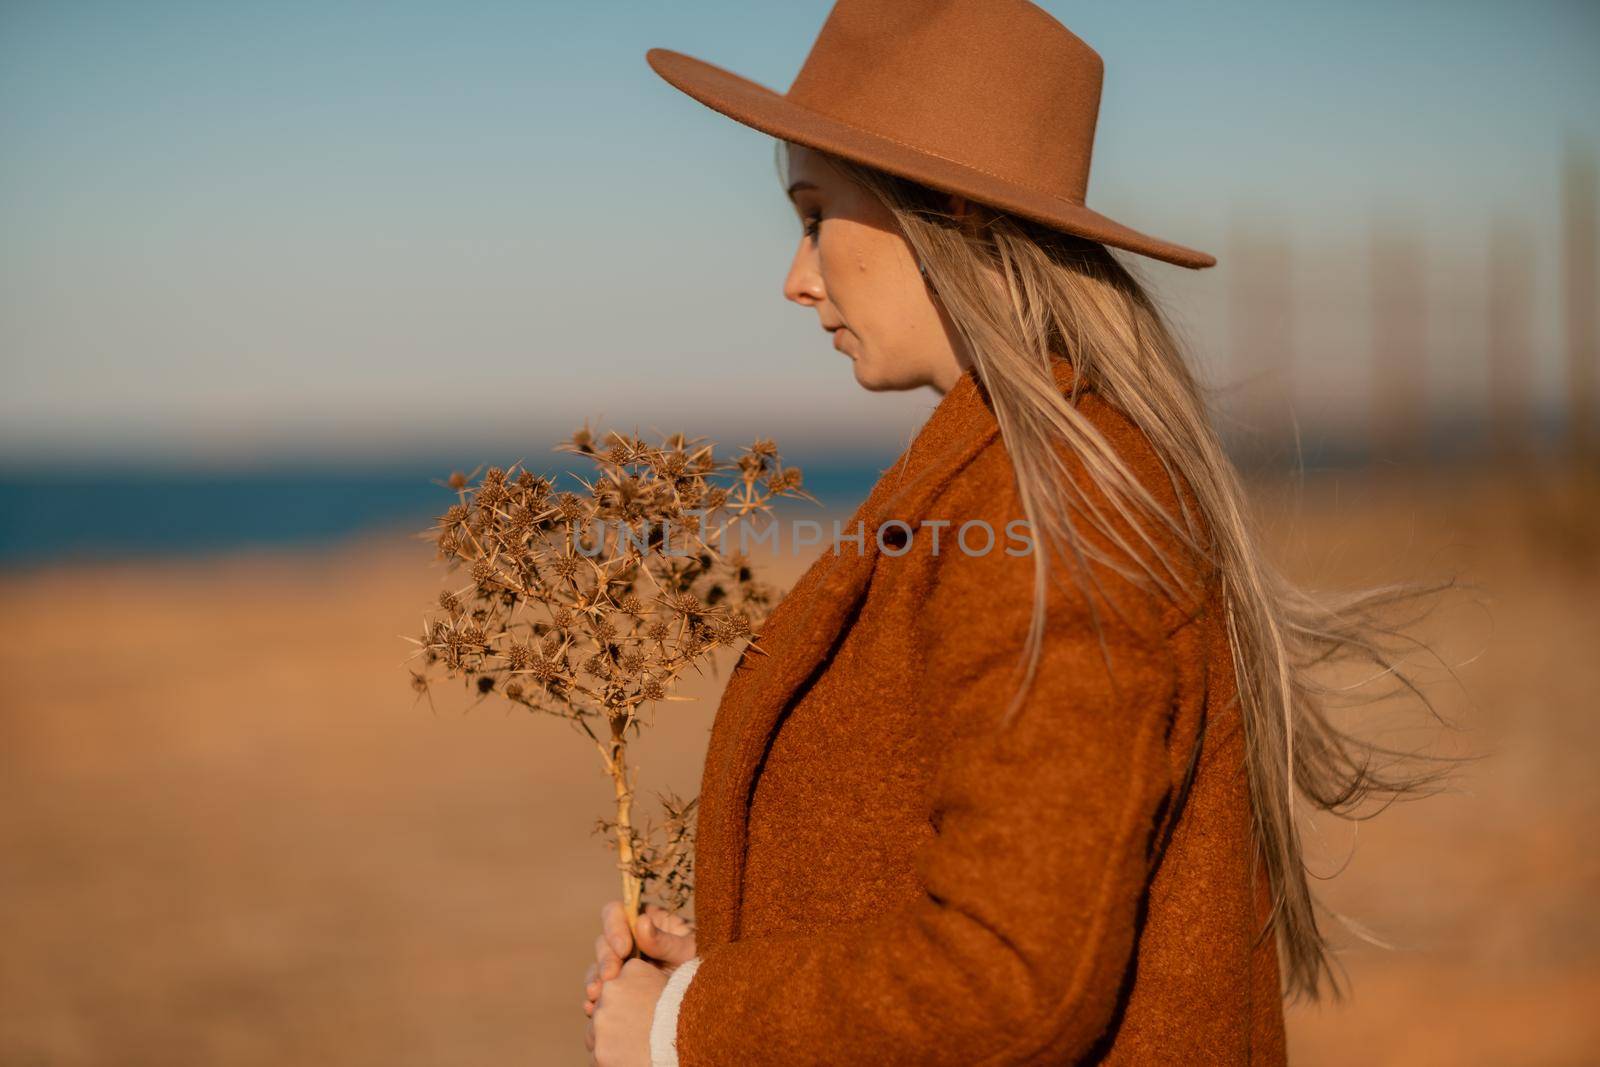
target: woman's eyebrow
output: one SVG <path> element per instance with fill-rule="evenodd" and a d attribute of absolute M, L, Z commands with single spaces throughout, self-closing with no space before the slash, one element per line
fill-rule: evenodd
<path fill-rule="evenodd" d="M 793 183 L 788 187 L 787 194 L 792 201 L 795 194 L 800 191 L 820 191 L 818 186 L 806 180 L 800 180 Z"/>

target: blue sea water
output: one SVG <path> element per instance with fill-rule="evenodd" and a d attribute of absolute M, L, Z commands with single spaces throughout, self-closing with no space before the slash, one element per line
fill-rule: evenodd
<path fill-rule="evenodd" d="M 476 468 L 425 457 L 372 463 L 331 460 L 221 470 L 125 463 L 26 466 L 0 461 L 0 568 L 12 569 L 65 559 L 121 559 L 225 552 L 242 548 L 316 546 L 372 531 L 423 532 L 457 496 L 441 484 L 451 470 Z M 898 450 L 875 454 L 824 452 L 784 457 L 805 472 L 805 489 L 823 504 L 786 503 L 778 514 L 794 518 L 846 517 L 867 494 L 883 470 L 895 462 Z M 1312 436 L 1300 443 L 1231 441 L 1230 452 L 1244 470 L 1273 473 L 1359 470 L 1386 466 L 1388 458 L 1367 439 Z M 1479 460 L 1485 453 L 1489 436 L 1480 418 L 1437 418 L 1424 429 L 1421 447 L 1425 462 L 1442 470 Z M 529 464 L 537 472 L 557 478 L 560 488 L 582 489 L 572 474 L 593 475 L 592 463 L 563 461 L 568 464 Z M 1543 412 L 1529 441 L 1550 453 L 1562 424 L 1553 412 Z M 505 452 L 485 447 L 483 456 Z"/>
<path fill-rule="evenodd" d="M 440 484 L 453 468 L 448 464 L 420 463 L 376 466 L 329 463 L 306 463 L 237 471 L 204 471 L 178 468 L 130 467 L 0 469 L 0 566 L 12 569 L 67 559 L 105 560 L 219 553 L 242 548 L 315 546 L 374 531 L 422 532 L 457 496 Z M 825 505 L 794 504 L 818 515 L 854 508 L 894 457 L 886 456 L 802 464 L 806 489 Z M 590 474 L 594 468 L 580 465 L 571 469 L 534 468 L 557 479 L 559 488 L 582 490 L 570 473 Z"/>

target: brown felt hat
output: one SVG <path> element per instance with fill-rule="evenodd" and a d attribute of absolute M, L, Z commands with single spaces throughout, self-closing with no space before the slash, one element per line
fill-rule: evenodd
<path fill-rule="evenodd" d="M 1100 55 L 1044 10 L 1026 0 L 837 0 L 790 89 L 783 94 L 700 59 L 663 48 L 649 49 L 646 61 L 669 83 L 718 112 L 770 135 L 847 158 L 1114 247 L 1195 269 L 1215 265 L 1212 255 L 1141 233 L 1089 208 L 1085 202 L 1104 66 Z"/>

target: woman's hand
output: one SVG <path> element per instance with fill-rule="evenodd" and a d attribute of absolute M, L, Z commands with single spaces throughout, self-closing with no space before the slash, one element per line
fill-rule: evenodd
<path fill-rule="evenodd" d="M 693 924 L 655 905 L 647 905 L 643 914 L 636 919 L 638 949 L 646 958 L 626 959 L 634 949 L 634 937 L 629 930 L 621 900 L 612 900 L 601 909 L 602 932 L 596 939 L 596 960 L 586 976 L 585 1011 L 590 1017 L 584 1043 L 598 1067 L 650 1067 L 649 1039 L 655 1008 L 670 972 L 697 955 Z"/>
<path fill-rule="evenodd" d="M 656 1005 L 667 982 L 668 972 L 652 963 L 636 958 L 623 962 L 619 975 L 604 982 L 587 1028 L 585 1043 L 595 1067 L 651 1067 L 650 1037 Z"/>
<path fill-rule="evenodd" d="M 696 943 L 693 925 L 679 916 L 655 905 L 647 905 L 637 921 L 639 951 L 667 973 L 696 956 Z M 621 900 L 611 900 L 601 908 L 602 933 L 596 939 L 596 960 L 585 976 L 585 1014 L 592 1016 L 604 982 L 614 979 L 621 973 L 624 961 L 633 950 L 635 937 L 630 933 Z"/>

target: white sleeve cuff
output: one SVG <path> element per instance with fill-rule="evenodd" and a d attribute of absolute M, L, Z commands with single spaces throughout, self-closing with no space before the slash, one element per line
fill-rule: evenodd
<path fill-rule="evenodd" d="M 678 1067 L 677 1042 L 677 1024 L 680 1006 L 687 988 L 700 963 L 700 957 L 695 957 L 677 967 L 671 974 L 654 1009 L 650 1038 L 651 1067 Z"/>

